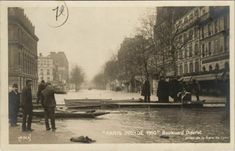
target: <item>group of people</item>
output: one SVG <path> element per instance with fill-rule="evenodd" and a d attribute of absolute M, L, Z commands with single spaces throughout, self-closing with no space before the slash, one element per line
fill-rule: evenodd
<path fill-rule="evenodd" d="M 32 85 L 32 81 L 27 79 L 26 84 L 26 85 L 23 89 L 21 95 L 21 97 L 18 91 L 18 86 L 17 84 L 13 84 L 11 93 L 10 91 L 9 94 L 9 117 L 11 126 L 18 126 L 17 122 L 17 118 L 20 106 L 21 106 L 22 110 L 22 130 L 23 132 L 28 131 L 34 131 L 31 127 L 33 110 L 32 95 L 32 91 L 31 89 Z M 38 88 L 37 97 L 37 103 L 41 102 L 41 104 L 44 110 L 45 116 L 45 120 L 46 130 L 50 130 L 52 128 L 53 132 L 54 131 L 56 130 L 55 121 L 55 109 L 56 105 L 55 96 L 54 97 L 55 92 L 53 87 L 50 83 L 46 83 L 42 80 Z M 49 118 L 51 122 L 51 126 L 50 128 L 49 122 Z"/>
<path fill-rule="evenodd" d="M 171 97 L 174 101 L 175 102 L 180 102 L 186 100 L 191 101 L 191 94 L 194 94 L 196 97 L 197 101 L 199 101 L 200 87 L 200 85 L 196 79 L 191 80 L 193 81 L 185 82 L 181 81 L 179 77 L 174 77 L 166 79 L 164 76 L 161 76 L 159 81 L 158 84 L 157 92 L 158 102 L 169 102 L 169 97 Z M 150 85 L 149 79 L 147 78 L 144 83 L 142 87 L 141 95 L 144 96 L 144 101 L 146 102 L 150 102 L 150 98 L 151 94 Z"/>

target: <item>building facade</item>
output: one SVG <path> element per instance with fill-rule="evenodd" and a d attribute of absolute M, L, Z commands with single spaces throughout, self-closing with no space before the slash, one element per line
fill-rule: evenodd
<path fill-rule="evenodd" d="M 208 92 L 219 94 L 216 91 L 222 92 L 220 85 L 223 85 L 221 80 L 225 72 L 229 72 L 229 34 L 230 30 L 229 25 L 229 6 L 204 6 L 202 7 L 194 7 L 189 9 L 188 11 L 175 21 L 175 28 L 180 27 L 178 31 L 177 35 L 175 39 L 176 43 L 181 43 L 183 47 L 181 49 L 177 49 L 177 58 L 176 62 L 177 70 L 177 75 L 181 76 L 186 81 L 187 81 L 193 78 L 198 80 L 204 93 L 208 94 Z M 167 61 L 167 59 L 172 59 L 165 55 L 165 62 L 161 61 L 162 56 L 161 53 L 158 57 L 160 67 L 164 65 L 166 67 L 165 72 L 165 76 L 172 76 L 171 71 L 173 71 L 172 67 L 168 64 L 172 61 L 171 60 Z M 168 10 L 164 7 L 160 9 Z M 166 52 L 169 50 L 165 47 Z"/>
<path fill-rule="evenodd" d="M 191 74 L 200 72 L 201 68 L 200 57 L 199 38 L 199 24 L 198 24 L 200 16 L 200 8 L 196 7 L 192 9 L 178 20 L 176 22 L 176 26 L 181 26 L 181 30 L 178 35 L 179 41 L 184 45 L 182 49 L 178 50 L 177 55 L 177 59 L 178 75 L 182 76 L 183 75 Z"/>
<path fill-rule="evenodd" d="M 57 66 L 58 70 L 57 75 L 58 73 L 58 81 L 63 82 L 61 83 L 66 84 L 69 80 L 69 64 L 66 56 L 64 52 L 49 52 L 51 53 L 47 56 L 50 57 L 53 61 L 56 66 Z"/>
<path fill-rule="evenodd" d="M 158 52 L 156 60 L 157 60 L 157 67 L 159 71 L 158 76 L 158 77 L 162 75 L 165 76 L 172 76 L 175 74 L 174 71 L 175 66 L 174 65 L 172 62 L 173 62 L 173 56 L 170 52 L 171 46 L 169 45 L 164 42 L 169 40 L 169 38 L 164 39 L 166 40 L 161 39 L 164 38 L 165 33 L 169 36 L 174 36 L 179 34 L 177 33 L 172 33 L 172 35 L 169 34 L 167 30 L 172 31 L 175 29 L 174 23 L 184 15 L 190 10 L 194 7 L 158 7 L 156 13 L 156 20 L 154 30 L 154 38 L 156 45 L 157 49 L 159 49 Z M 168 22 L 172 22 L 172 26 L 171 23 Z M 180 30 L 182 30 L 181 27 Z"/>
<path fill-rule="evenodd" d="M 42 56 L 42 54 L 40 54 L 38 58 L 38 82 L 41 82 L 43 80 L 46 82 L 50 82 L 57 81 L 58 79 L 58 71 L 57 67 L 52 58 L 51 58 L 47 56 Z"/>
<path fill-rule="evenodd" d="M 179 34 L 179 38 L 183 40 L 188 39 L 185 49 L 178 52 L 178 75 L 189 75 L 195 73 L 216 72 L 222 70 L 227 66 L 229 66 L 229 11 L 228 7 L 211 7 L 208 6 L 204 7 L 196 7 L 188 12 L 188 13 L 181 18 L 182 19 L 177 20 L 176 25 L 182 24 L 183 28 L 182 32 Z"/>
<path fill-rule="evenodd" d="M 202 71 L 206 72 L 211 71 L 219 71 L 225 69 L 223 68 L 228 68 L 229 64 L 229 7 L 224 6 L 218 7 L 205 7 L 201 8 L 201 18 L 199 31 L 200 35 L 200 39 L 201 57 L 201 61 Z"/>
<path fill-rule="evenodd" d="M 21 8 L 15 7 L 8 8 L 8 53 L 9 59 L 8 57 L 9 63 L 8 65 L 9 69 L 9 87 L 11 87 L 13 83 L 17 83 L 19 87 L 20 92 L 22 89 L 26 84 L 26 80 L 32 80 L 32 90 L 33 94 L 35 94 L 37 89 L 37 83 L 38 79 L 37 70 L 37 43 L 39 39 L 38 38 L 35 34 L 35 28 L 31 22 L 25 14 L 23 9 Z"/>

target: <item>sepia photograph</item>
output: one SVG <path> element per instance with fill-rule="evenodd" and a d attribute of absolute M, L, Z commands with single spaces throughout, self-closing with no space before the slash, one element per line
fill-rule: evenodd
<path fill-rule="evenodd" d="M 55 1 L 48 3 L 44 2 L 26 3 L 28 2 L 7 3 L 1 7 L 5 12 L 1 21 L 5 20 L 5 30 L 1 27 L 1 46 L 1 108 L 1 135 L 1 139 L 8 145 L 44 145 L 63 144 L 67 145 L 100 144 L 105 148 L 105 144 L 149 144 L 154 145 L 191 144 L 191 149 L 195 149 L 193 144 L 213 144 L 215 150 L 217 145 L 226 145 L 234 150 L 234 94 L 233 90 L 234 74 L 234 56 L 230 57 L 234 47 L 234 2 L 218 1 L 218 4 L 204 1 L 196 3 L 173 2 L 158 3 L 138 2 L 121 3 L 116 2 L 104 3 L 96 2 L 78 3 L 66 1 Z M 4 33 L 8 36 L 3 37 Z"/>

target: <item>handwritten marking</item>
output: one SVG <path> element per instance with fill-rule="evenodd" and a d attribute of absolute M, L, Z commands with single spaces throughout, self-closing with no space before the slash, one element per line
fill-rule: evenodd
<path fill-rule="evenodd" d="M 69 17 L 69 13 L 68 8 L 65 2 L 62 3 L 64 4 L 60 4 L 62 5 L 56 7 L 53 9 L 51 10 L 54 11 L 55 11 L 55 19 L 58 24 L 59 25 L 53 26 L 53 27 L 57 28 L 63 26 L 67 21 Z M 62 18 L 62 16 L 66 16 L 62 22 L 59 21 L 59 18 Z"/>

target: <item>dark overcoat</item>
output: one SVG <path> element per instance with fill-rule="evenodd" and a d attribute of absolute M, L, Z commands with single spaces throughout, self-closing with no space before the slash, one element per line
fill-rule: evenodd
<path fill-rule="evenodd" d="M 178 93 L 182 91 L 182 86 L 180 82 L 176 79 L 174 79 L 169 83 L 169 87 L 170 95 L 172 98 L 176 98 Z"/>
<path fill-rule="evenodd" d="M 9 115 L 13 114 L 17 114 L 19 110 L 20 102 L 20 94 L 17 92 L 12 91 L 10 92 L 9 93 Z"/>
<path fill-rule="evenodd" d="M 165 102 L 169 101 L 169 86 L 168 82 L 164 81 L 165 80 L 160 80 L 158 83 L 157 95 L 160 102 L 164 101 Z"/>
<path fill-rule="evenodd" d="M 44 97 L 43 102 L 42 104 L 44 108 L 52 108 L 56 107 L 56 103 L 54 94 L 55 94 L 54 88 L 50 85 L 49 85 L 42 91 L 43 99 Z"/>
<path fill-rule="evenodd" d="M 141 95 L 144 96 L 151 96 L 150 85 L 150 84 L 149 80 L 146 80 L 142 87 Z"/>
<path fill-rule="evenodd" d="M 31 88 L 30 88 L 26 86 L 26 87 L 23 88 L 21 96 L 21 102 L 22 108 L 26 114 L 27 112 L 31 113 L 33 108 L 32 107 L 32 95 Z"/>

